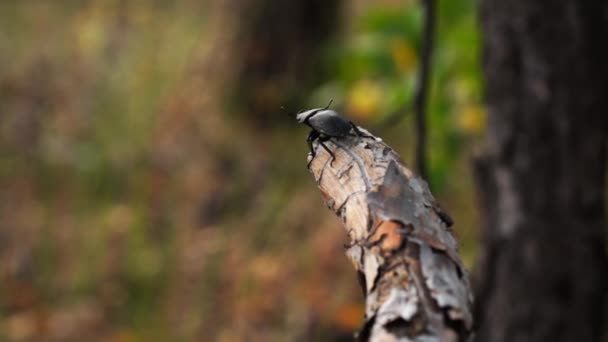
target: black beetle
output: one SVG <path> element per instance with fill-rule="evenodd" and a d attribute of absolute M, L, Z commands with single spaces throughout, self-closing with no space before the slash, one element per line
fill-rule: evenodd
<path fill-rule="evenodd" d="M 350 121 L 343 118 L 336 111 L 328 109 L 333 101 L 332 99 L 325 108 L 319 108 L 313 109 L 299 113 L 296 117 L 299 123 L 308 125 L 312 130 L 307 137 L 307 141 L 313 160 L 316 154 L 312 145 L 314 141 L 318 139 L 321 146 L 332 156 L 332 164 L 336 156 L 333 153 L 324 143 L 332 138 L 340 138 L 348 136 L 372 137 L 363 133 Z M 350 133 L 352 128 L 355 134 Z"/>

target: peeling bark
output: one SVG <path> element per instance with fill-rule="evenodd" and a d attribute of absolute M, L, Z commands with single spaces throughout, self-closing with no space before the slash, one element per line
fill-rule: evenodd
<path fill-rule="evenodd" d="M 430 192 L 426 182 L 412 173 L 404 164 L 396 153 L 379 138 L 346 137 L 325 142 L 337 157 L 332 163 L 330 154 L 315 144 L 316 157 L 310 162 L 309 167 L 328 205 L 343 221 L 351 241 L 346 252 L 359 274 L 366 300 L 365 323 L 358 335 L 360 341 L 465 341 L 470 336 L 473 322 L 471 312 L 472 298 L 467 275 L 458 254 L 457 243 L 449 227 L 453 223 L 449 217 L 439 206 Z"/>

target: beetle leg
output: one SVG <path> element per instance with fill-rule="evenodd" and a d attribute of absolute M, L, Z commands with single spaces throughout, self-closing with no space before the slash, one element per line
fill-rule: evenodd
<path fill-rule="evenodd" d="M 333 152 L 323 143 L 331 139 L 331 137 L 325 136 L 323 138 L 323 136 L 319 138 L 319 142 L 322 147 L 330 154 L 332 159 L 331 158 L 330 166 L 333 166 L 333 161 L 335 160 L 335 156 Z"/>
<path fill-rule="evenodd" d="M 318 131 L 312 130 L 309 134 L 307 138 L 307 141 L 310 152 L 312 156 L 311 162 L 314 158 L 316 154 L 315 150 L 313 147 L 313 142 L 317 139 L 319 138 L 320 134 Z"/>
<path fill-rule="evenodd" d="M 314 159 L 315 154 L 316 154 L 312 144 L 313 144 L 314 140 L 318 139 L 320 135 L 319 131 L 313 130 L 308 134 L 307 141 L 310 151 Z"/>
<path fill-rule="evenodd" d="M 318 131 L 312 130 L 309 134 L 307 138 L 307 142 L 309 147 L 310 152 L 312 156 L 312 157 L 308 163 L 309 166 L 310 164 L 315 157 L 316 155 L 316 153 L 313 147 L 313 144 L 314 140 L 318 139 L 320 135 L 320 134 Z"/>
<path fill-rule="evenodd" d="M 357 136 L 361 138 L 361 137 L 374 138 L 373 136 L 366 134 L 360 131 L 358 127 L 351 121 L 349 121 L 349 123 L 355 132 Z"/>

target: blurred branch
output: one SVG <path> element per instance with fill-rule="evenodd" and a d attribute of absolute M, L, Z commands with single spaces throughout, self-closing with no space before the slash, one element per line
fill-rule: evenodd
<path fill-rule="evenodd" d="M 329 208 L 341 217 L 351 240 L 346 252 L 357 271 L 366 298 L 365 321 L 358 340 L 420 340 L 465 341 L 470 336 L 472 325 L 471 305 L 472 299 L 466 271 L 463 267 L 458 253 L 456 241 L 449 228 L 452 222 L 448 215 L 442 211 L 430 192 L 425 181 L 404 166 L 400 158 L 392 149 L 377 138 L 344 137 L 326 142 L 336 158 L 332 163 L 331 155 L 316 143 L 315 149 L 316 155 L 310 162 L 309 168 L 317 183 Z"/>
<path fill-rule="evenodd" d="M 424 13 L 424 26 L 422 34 L 420 50 L 420 64 L 413 102 L 406 105 L 403 109 L 389 115 L 382 126 L 390 127 L 396 124 L 411 111 L 415 111 L 416 127 L 416 166 L 418 174 L 425 180 L 427 176 L 426 155 L 427 143 L 426 120 L 426 113 L 429 88 L 434 41 L 435 21 L 435 0 L 421 0 Z"/>
<path fill-rule="evenodd" d="M 424 28 L 421 49 L 421 62 L 414 102 L 414 108 L 416 115 L 416 129 L 417 133 L 416 152 L 416 165 L 418 174 L 423 178 L 427 180 L 426 151 L 427 142 L 426 119 L 426 114 L 430 74 L 431 68 L 434 39 L 435 15 L 435 0 L 421 0 L 424 12 Z"/>

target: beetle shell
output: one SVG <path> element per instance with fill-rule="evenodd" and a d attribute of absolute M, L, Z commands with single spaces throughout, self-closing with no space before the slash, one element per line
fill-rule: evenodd
<path fill-rule="evenodd" d="M 342 137 L 346 136 L 350 133 L 351 127 L 350 123 L 345 119 L 332 110 L 321 110 L 308 119 L 308 122 L 312 128 L 324 135 L 332 137 Z"/>

